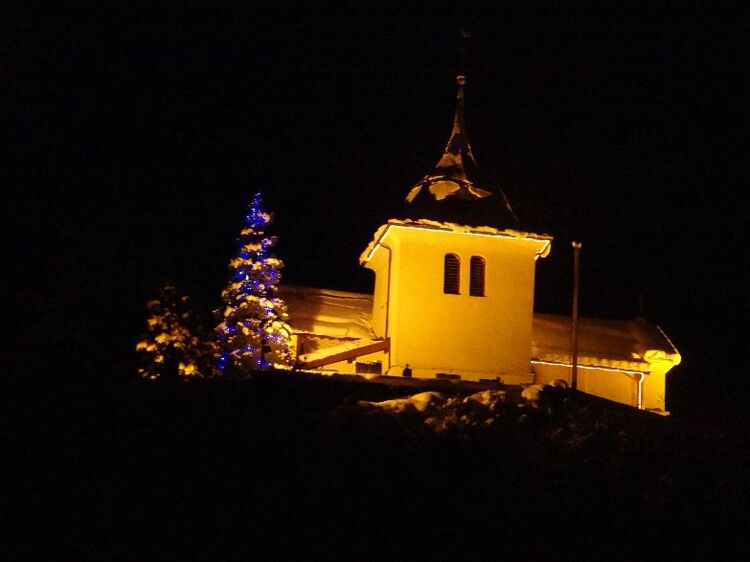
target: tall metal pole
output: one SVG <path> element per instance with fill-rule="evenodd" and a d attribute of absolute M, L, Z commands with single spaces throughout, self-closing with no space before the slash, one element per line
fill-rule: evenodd
<path fill-rule="evenodd" d="M 578 353 L 578 310 L 579 288 L 580 266 L 580 251 L 583 243 L 573 240 L 572 245 L 574 253 L 574 271 L 573 288 L 572 311 L 571 357 L 571 388 L 577 389 L 577 375 Z"/>

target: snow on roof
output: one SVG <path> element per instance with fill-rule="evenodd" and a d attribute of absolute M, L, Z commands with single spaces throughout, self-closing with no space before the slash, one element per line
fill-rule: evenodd
<path fill-rule="evenodd" d="M 376 338 L 371 325 L 373 295 L 307 287 L 282 285 L 278 294 L 287 304 L 289 311 L 289 322 L 295 333 L 307 333 L 336 338 Z"/>
<path fill-rule="evenodd" d="M 320 365 L 310 365 L 319 362 L 323 365 L 332 363 L 341 360 L 349 359 L 376 351 L 381 351 L 387 348 L 387 343 L 381 339 L 374 339 L 365 338 L 361 339 L 348 339 L 334 346 L 321 348 L 309 353 L 300 356 L 299 360 L 303 368 L 318 366 Z M 339 356 L 346 356 L 346 353 L 352 351 L 359 351 L 359 354 L 351 354 L 347 357 L 342 358 Z M 331 358 L 336 359 L 323 362 L 326 358 Z"/>
<path fill-rule="evenodd" d="M 679 353 L 660 327 L 644 320 L 608 320 L 588 318 L 579 318 L 579 365 L 604 366 L 643 371 L 651 370 L 649 364 L 661 361 L 668 361 L 675 365 L 681 361 Z M 285 300 L 289 309 L 290 323 L 295 333 L 302 333 L 340 339 L 372 339 L 377 338 L 371 326 L 373 296 L 369 294 L 348 292 L 316 288 L 284 285 L 280 289 L 279 296 Z M 536 360 L 566 363 L 570 362 L 571 317 L 549 314 L 535 313 L 533 319 L 532 346 L 532 358 Z"/>
<path fill-rule="evenodd" d="M 371 241 L 359 257 L 360 264 L 367 262 L 375 248 L 390 227 L 395 226 L 465 233 L 499 237 L 538 241 L 547 243 L 540 253 L 543 258 L 548 254 L 553 237 L 546 234 L 538 234 L 509 229 L 499 229 L 489 226 L 470 226 L 447 222 L 442 222 L 426 219 L 389 219 L 386 223 L 378 228 Z"/>
<path fill-rule="evenodd" d="M 578 360 L 581 365 L 609 366 L 639 370 L 648 370 L 648 364 L 664 360 L 678 365 L 681 358 L 675 347 L 659 326 L 641 319 L 633 320 L 607 320 L 588 318 L 579 318 Z M 533 319 L 532 354 L 533 359 L 568 363 L 570 359 L 571 333 L 571 317 L 536 313 Z"/>

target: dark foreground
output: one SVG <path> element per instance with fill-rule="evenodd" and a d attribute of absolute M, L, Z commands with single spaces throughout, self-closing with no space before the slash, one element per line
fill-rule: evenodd
<path fill-rule="evenodd" d="M 694 559 L 737 559 L 746 547 L 749 451 L 746 441 L 724 431 L 700 429 L 687 418 L 660 418 L 564 391 L 548 392 L 539 408 L 501 402 L 492 412 L 461 405 L 439 432 L 423 422 L 427 414 L 409 412 L 398 415 L 356 406 L 359 400 L 381 400 L 405 394 L 409 390 L 282 374 L 243 382 L 208 381 L 174 385 L 140 383 L 77 383 L 43 380 L 7 380 L 3 383 L 4 559 L 290 559 L 474 558 L 573 559 L 670 559 L 681 555 Z"/>

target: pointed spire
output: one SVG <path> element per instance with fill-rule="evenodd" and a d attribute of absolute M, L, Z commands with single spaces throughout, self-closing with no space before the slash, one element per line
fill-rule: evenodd
<path fill-rule="evenodd" d="M 466 130 L 464 115 L 464 87 L 466 80 L 465 75 L 458 75 L 457 80 L 458 88 L 456 100 L 456 107 L 452 131 L 442 156 L 433 171 L 422 178 L 410 191 L 405 199 L 410 203 L 424 190 L 433 196 L 435 200 L 440 201 L 448 197 L 455 197 L 461 199 L 480 199 L 490 196 L 492 192 L 476 185 L 480 176 L 478 166 L 474 159 Z"/>

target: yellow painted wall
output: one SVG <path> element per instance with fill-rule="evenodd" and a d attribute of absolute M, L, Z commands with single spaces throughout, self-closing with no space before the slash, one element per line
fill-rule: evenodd
<path fill-rule="evenodd" d="M 533 308 L 535 257 L 542 244 L 538 241 L 408 227 L 391 227 L 366 265 L 376 273 L 373 323 L 378 337 L 391 337 L 391 374 L 399 374 L 407 362 L 413 367 L 415 376 L 433 376 L 438 372 L 456 373 L 468 380 L 501 376 L 508 382 L 530 382 L 531 327 Z M 449 252 L 461 257 L 461 295 L 443 294 L 444 257 Z M 482 256 L 486 260 L 485 297 L 469 297 L 469 262 L 473 255 Z M 509 375 L 527 377 L 522 379 L 508 380 Z M 390 311 L 384 306 L 387 296 L 390 300 Z M 390 273 L 388 250 L 384 245 L 390 248 Z"/>
<path fill-rule="evenodd" d="M 639 374 L 592 368 L 578 368 L 578 390 L 603 398 L 631 406 L 637 407 L 637 399 Z M 666 384 L 666 373 L 673 365 L 665 363 L 664 364 L 643 366 L 652 370 L 645 375 L 642 386 L 642 409 L 666 412 L 665 396 Z M 560 379 L 570 382 L 570 366 L 533 363 L 534 382 L 540 384 L 548 384 L 555 380 Z"/>
<path fill-rule="evenodd" d="M 373 298 L 372 327 L 376 335 L 379 337 L 385 338 L 387 316 L 388 298 L 388 287 L 389 271 L 391 252 L 388 248 L 381 248 L 379 252 L 375 253 L 367 266 L 379 273 L 376 276 Z"/>
<path fill-rule="evenodd" d="M 577 386 L 578 390 L 603 398 L 631 406 L 637 406 L 637 375 L 630 374 L 609 370 L 582 368 L 577 371 L 578 382 Z M 570 382 L 571 371 L 570 366 L 541 364 L 534 363 L 532 367 L 535 375 L 535 382 L 539 384 L 546 384 L 558 379 Z"/>
<path fill-rule="evenodd" d="M 658 366 L 652 366 L 652 371 L 645 378 L 643 385 L 643 405 L 644 409 L 666 410 L 666 402 L 665 398 L 666 390 L 666 373 L 672 366 L 660 365 Z"/>
<path fill-rule="evenodd" d="M 638 379 L 639 375 L 610 371 L 583 369 L 578 369 L 578 389 L 584 392 L 624 404 L 632 406 L 637 406 Z"/>

